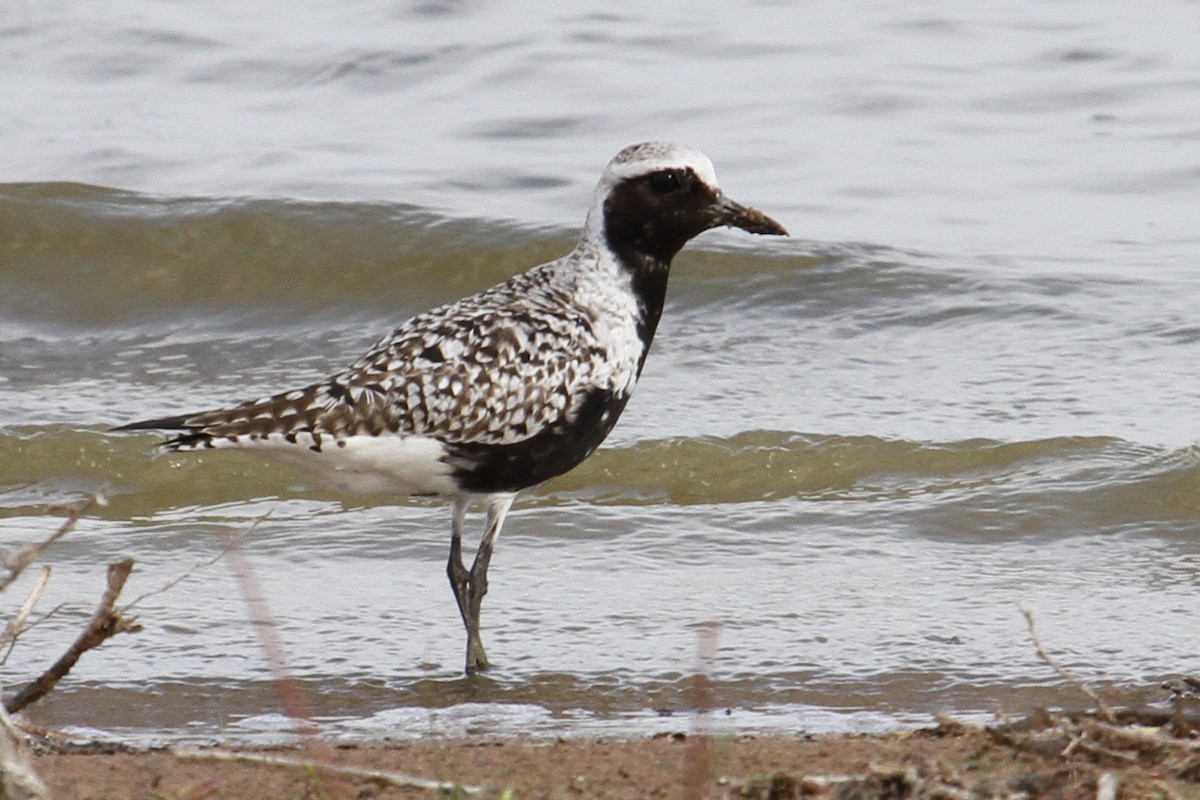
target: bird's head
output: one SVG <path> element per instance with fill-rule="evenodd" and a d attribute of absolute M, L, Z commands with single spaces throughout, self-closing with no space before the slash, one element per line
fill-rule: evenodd
<path fill-rule="evenodd" d="M 709 229 L 722 226 L 736 227 L 754 234 L 788 235 L 779 223 L 757 210 L 740 204 L 727 197 L 719 187 L 711 161 L 701 153 L 685 146 L 663 142 L 646 142 L 625 147 L 607 166 L 599 181 L 584 235 L 593 241 L 602 240 L 616 253 L 629 254 L 667 264 L 689 240 Z"/>

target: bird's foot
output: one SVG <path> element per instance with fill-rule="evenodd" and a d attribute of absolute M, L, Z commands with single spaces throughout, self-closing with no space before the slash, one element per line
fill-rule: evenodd
<path fill-rule="evenodd" d="M 466 675 L 473 675 L 488 669 L 490 665 L 480 638 L 477 632 L 469 632 L 465 668 Z"/>

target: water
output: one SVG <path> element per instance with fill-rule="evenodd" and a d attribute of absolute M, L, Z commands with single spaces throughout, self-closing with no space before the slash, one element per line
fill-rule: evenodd
<path fill-rule="evenodd" d="M 1043 642 L 1058 660 L 1118 700 L 1155 701 L 1160 679 L 1200 669 L 1196 598 L 1200 551 L 1200 465 L 1193 379 L 1200 348 L 1197 195 L 1200 184 L 1200 7 L 1195 2 L 1055 4 L 716 4 L 619 12 L 588 5 L 383 4 L 208 5 L 203 15 L 170 3 L 15 3 L 0 11 L 0 398 L 0 542 L 8 550 L 48 534 L 58 523 L 45 507 L 103 489 L 111 500 L 50 551 L 55 573 L 40 609 L 63 608 L 23 637 L 0 673 L 10 691 L 59 655 L 83 626 L 103 588 L 103 564 L 131 554 L 139 564 L 125 592 L 145 628 L 86 655 L 56 692 L 29 712 L 36 722 L 133 740 L 278 740 L 288 729 L 232 567 L 220 560 L 163 593 L 153 591 L 222 551 L 219 532 L 265 518 L 243 544 L 296 677 L 329 735 L 362 738 L 476 734 L 629 735 L 686 728 L 701 626 L 718 623 L 715 729 L 764 732 L 876 730 L 924 721 L 936 710 L 972 717 L 1087 702 L 1037 658 L 1017 603 L 1035 612 Z M 707 233 L 677 260 L 665 316 L 638 393 L 605 448 L 576 471 L 522 496 L 497 549 L 483 626 L 495 669 L 479 680 L 461 679 L 462 630 L 443 574 L 449 513 L 437 503 L 344 497 L 284 467 L 229 453 L 152 458 L 153 437 L 106 435 L 108 425 L 297 387 L 343 366 L 404 318 L 569 250 L 601 167 L 621 146 L 645 138 L 678 138 L 709 153 L 730 196 L 762 208 L 794 232 L 790 241 Z M 6 593 L 8 615 L 30 589 L 32 571 Z"/>

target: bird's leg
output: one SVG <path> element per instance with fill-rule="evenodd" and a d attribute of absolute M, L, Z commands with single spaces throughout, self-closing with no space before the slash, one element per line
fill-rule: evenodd
<path fill-rule="evenodd" d="M 455 543 L 456 539 L 452 538 L 451 557 L 449 570 L 467 633 L 466 672 L 470 674 L 486 669 L 489 665 L 480 634 L 480 614 L 482 601 L 488 590 L 487 571 L 494 545 L 514 498 L 512 494 L 492 495 L 489 500 L 485 529 L 471 569 L 466 571 L 461 560 L 461 539 L 456 549 Z"/>
<path fill-rule="evenodd" d="M 470 629 L 468 619 L 470 574 L 462 561 L 462 530 L 467 510 L 467 499 L 457 497 L 452 500 L 452 534 L 450 551 L 447 567 L 447 575 L 465 626 Z"/>

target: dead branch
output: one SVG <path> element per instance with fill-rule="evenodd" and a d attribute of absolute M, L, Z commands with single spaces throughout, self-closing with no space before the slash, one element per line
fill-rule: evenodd
<path fill-rule="evenodd" d="M 684 800 L 698 800 L 703 797 L 710 770 L 708 723 L 707 715 L 713 704 L 713 690 L 711 673 L 717 650 L 720 627 L 717 622 L 706 622 L 701 624 L 699 631 L 699 646 L 697 670 L 693 683 L 692 702 L 694 713 L 692 720 L 693 731 L 686 754 L 684 768 Z"/>
<path fill-rule="evenodd" d="M 61 657 L 34 681 L 27 685 L 4 704 L 8 713 L 16 713 L 45 696 L 68 674 L 83 653 L 98 646 L 111 637 L 121 632 L 136 632 L 142 629 L 135 619 L 123 617 L 114 607 L 116 601 L 134 566 L 134 559 L 128 558 L 108 566 L 106 590 L 89 625 Z"/>
<path fill-rule="evenodd" d="M 34 560 L 40 557 L 47 548 L 74 528 L 81 517 L 95 505 L 107 505 L 107 501 L 102 494 L 91 494 L 82 501 L 71 506 L 63 506 L 67 513 L 67 517 L 56 532 L 40 543 L 28 546 L 5 556 L 3 566 L 9 574 L 0 580 L 0 592 L 6 590 Z"/>
<path fill-rule="evenodd" d="M 25 738 L 12 722 L 6 713 L 0 708 L 0 796 L 8 800 L 45 800 L 49 796 L 46 788 L 33 769 L 29 752 L 25 745 Z"/>
<path fill-rule="evenodd" d="M 0 660 L 0 664 L 5 663 L 17 638 L 25 629 L 25 622 L 34 607 L 39 600 L 44 591 L 52 572 L 52 568 L 48 565 L 44 565 L 38 579 L 19 609 L 0 635 L 0 648 L 8 647 L 8 649 Z"/>
<path fill-rule="evenodd" d="M 1127 747 L 1142 752 L 1159 753 L 1167 751 L 1195 753 L 1200 753 L 1200 740 L 1165 735 L 1159 731 L 1140 728 L 1128 728 L 1084 718 L 1079 723 L 1082 728 L 1097 738 L 1106 740 L 1115 746 Z"/>
<path fill-rule="evenodd" d="M 167 592 L 190 577 L 196 572 L 212 565 L 228 555 L 233 548 L 239 546 L 242 540 L 251 533 L 270 515 L 269 511 L 254 519 L 245 530 L 239 531 L 229 529 L 223 533 L 224 544 L 217 554 L 207 560 L 198 562 L 179 576 L 167 582 L 157 589 L 141 595 L 121 608 L 122 613 L 127 612 L 136 605 L 149 598 Z"/>
<path fill-rule="evenodd" d="M 313 762 L 308 760 L 241 752 L 230 752 L 215 750 L 198 750 L 188 749 L 175 752 L 177 757 L 183 759 L 204 759 L 262 764 L 284 768 L 317 769 L 349 778 L 373 782 L 384 785 L 449 793 L 477 794 L 483 791 L 482 787 L 426 779 L 395 772 L 355 767 L 326 762 Z"/>
<path fill-rule="evenodd" d="M 1097 800 L 1116 800 L 1118 792 L 1119 778 L 1115 773 L 1109 772 L 1105 772 L 1098 777 L 1097 784 Z"/>
<path fill-rule="evenodd" d="M 250 566 L 238 545 L 241 537 L 234 530 L 222 530 L 221 534 L 226 542 L 225 552 L 228 556 L 231 567 L 240 585 L 252 625 L 256 633 L 275 682 L 278 695 L 285 714 L 296 723 L 299 731 L 305 738 L 315 735 L 316 729 L 310 708 L 296 681 L 288 674 L 282 645 L 265 599 Z"/>
<path fill-rule="evenodd" d="M 263 520 L 265 516 L 257 519 L 247 530 L 240 532 L 230 529 L 220 531 L 226 542 L 223 552 L 240 585 L 250 618 L 271 671 L 278 696 L 285 714 L 293 720 L 301 737 L 306 759 L 301 759 L 215 751 L 184 751 L 177 754 L 184 758 L 209 758 L 258 762 L 282 767 L 312 769 L 326 781 L 325 794 L 338 798 L 351 796 L 352 788 L 342 780 L 348 778 L 366 780 L 386 785 L 417 788 L 450 793 L 479 794 L 482 788 L 431 780 L 394 772 L 364 769 L 336 764 L 336 752 L 328 742 L 322 739 L 306 697 L 299 682 L 288 673 L 282 643 L 264 597 L 251 567 L 239 545 L 243 538 Z"/>
<path fill-rule="evenodd" d="M 1068 671 L 1048 655 L 1043 646 L 1037 631 L 1032 612 L 1019 603 L 1018 608 L 1025 617 L 1036 651 L 1040 658 L 1060 676 L 1074 685 L 1090 698 L 1095 703 L 1105 720 L 1114 724 L 1118 721 L 1112 711 L 1101 697 L 1082 680 Z"/>
<path fill-rule="evenodd" d="M 1136 764 L 1139 760 L 1137 754 L 1104 746 L 1084 738 L 1080 738 L 1071 744 L 1078 746 L 1072 749 L 1092 758 L 1091 760 L 1098 763 L 1104 762 L 1128 765 Z M 1064 750 L 1063 756 L 1072 755 Z"/>
<path fill-rule="evenodd" d="M 314 765 L 334 762 L 333 748 L 321 738 L 308 702 L 298 681 L 287 672 L 282 644 L 263 595 L 251 568 L 238 544 L 241 538 L 235 530 L 223 530 L 222 534 L 226 541 L 225 554 L 240 585 L 249 615 L 272 674 L 276 691 L 285 714 L 294 721 L 310 763 Z M 349 789 L 340 782 L 331 780 L 325 788 L 336 797 L 349 797 Z M 339 774 L 316 766 L 320 777 L 340 778 Z"/>
<path fill-rule="evenodd" d="M 18 637 L 40 625 L 56 615 L 70 604 L 65 601 L 44 612 L 27 622 L 17 634 Z M 16 644 L 16 639 L 10 641 L 8 650 L 0 660 L 0 666 L 5 664 Z"/>

